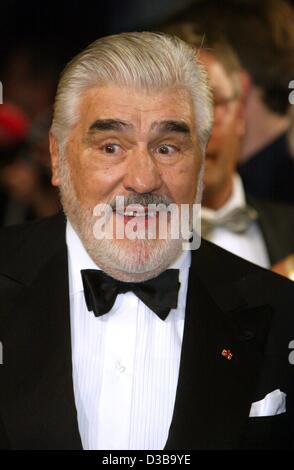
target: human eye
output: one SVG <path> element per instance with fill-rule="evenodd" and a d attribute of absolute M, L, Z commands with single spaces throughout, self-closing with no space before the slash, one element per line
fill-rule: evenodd
<path fill-rule="evenodd" d="M 158 153 L 162 155 L 170 155 L 175 153 L 179 150 L 178 149 L 175 145 L 168 144 L 166 143 L 159 145 L 156 150 L 157 152 Z"/>
<path fill-rule="evenodd" d="M 114 143 L 109 142 L 111 143 L 106 143 L 101 146 L 100 149 L 104 154 L 115 155 L 120 155 L 122 151 L 122 147 L 118 144 Z"/>

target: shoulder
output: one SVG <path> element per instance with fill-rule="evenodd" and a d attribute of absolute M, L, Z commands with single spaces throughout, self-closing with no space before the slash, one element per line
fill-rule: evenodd
<path fill-rule="evenodd" d="M 197 274 L 210 291 L 215 293 L 216 297 L 220 294 L 222 296 L 225 291 L 233 297 L 237 291 L 245 297 L 249 304 L 258 303 L 268 303 L 277 305 L 285 301 L 293 310 L 294 300 L 294 283 L 283 277 L 267 269 L 262 268 L 239 257 L 203 239 L 200 248 L 192 254 L 192 268 Z"/>
<path fill-rule="evenodd" d="M 46 218 L 0 229 L 0 273 L 5 273 L 7 268 L 11 268 L 16 264 L 25 264 L 29 265 L 34 262 L 34 259 L 43 255 L 53 246 L 58 244 L 65 239 L 65 228 L 66 220 L 64 214 L 61 212 L 53 216 Z"/>
<path fill-rule="evenodd" d="M 247 199 L 250 205 L 251 205 L 261 214 L 267 215 L 267 217 L 273 221 L 277 221 L 284 220 L 285 223 L 294 223 L 294 205 L 291 204 L 275 202 L 264 199 L 255 198 L 249 195 L 246 195 L 246 199 Z M 285 217 L 288 219 L 285 222 Z"/>
<path fill-rule="evenodd" d="M 272 252 L 272 262 L 274 263 L 278 261 L 294 251 L 294 239 L 293 235 L 294 231 L 294 205 L 283 203 L 279 203 L 247 197 L 247 199 L 250 205 L 251 205 L 258 211 L 258 222 L 265 238 Z"/>
<path fill-rule="evenodd" d="M 251 273 L 265 270 L 255 265 L 208 241 L 202 239 L 201 242 L 200 248 L 192 252 L 192 263 L 201 275 L 206 275 L 219 280 L 231 279 L 234 280 L 239 276 L 243 275 L 249 272 Z"/>

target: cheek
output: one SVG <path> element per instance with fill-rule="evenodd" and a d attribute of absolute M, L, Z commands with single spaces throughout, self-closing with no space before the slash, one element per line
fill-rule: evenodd
<path fill-rule="evenodd" d="M 168 176 L 165 180 L 166 185 L 171 196 L 173 200 L 177 203 L 193 203 L 196 195 L 198 179 L 200 168 L 200 162 L 193 162 L 193 164 L 184 166 L 176 169 L 172 172 Z"/>
<path fill-rule="evenodd" d="M 107 201 L 115 195 L 118 191 L 121 179 L 121 170 L 112 166 L 103 165 L 102 166 L 92 162 L 86 158 L 80 158 L 73 162 L 72 161 L 71 170 L 72 179 L 75 189 L 78 198 L 83 205 L 88 207 L 96 205 L 98 202 Z"/>

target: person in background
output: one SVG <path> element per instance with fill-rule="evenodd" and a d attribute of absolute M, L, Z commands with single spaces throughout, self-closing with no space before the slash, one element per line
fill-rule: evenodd
<path fill-rule="evenodd" d="M 60 208 L 58 193 L 50 181 L 50 162 L 47 133 L 49 124 L 40 121 L 32 123 L 25 113 L 18 106 L 8 103 L 0 105 L 0 225 L 6 226 L 19 223 L 36 218 L 45 217 L 56 213 Z"/>
<path fill-rule="evenodd" d="M 289 86 L 293 79 L 294 67 L 294 10 L 292 5 L 284 0 L 262 0 L 257 2 L 253 0 L 226 0 L 219 2 L 212 0 L 198 0 L 176 17 L 178 21 L 193 21 L 198 29 L 198 34 L 208 36 L 225 37 L 236 53 L 243 69 L 242 79 L 245 96 L 244 104 L 245 132 L 240 154 L 238 170 L 248 193 L 257 197 L 280 202 L 294 203 L 294 113 L 289 98 L 290 91 Z"/>
<path fill-rule="evenodd" d="M 293 366 L 288 357 L 294 329 L 294 286 L 290 281 L 244 260 L 204 240 L 199 244 L 188 244 L 191 235 L 182 231 L 182 219 L 174 219 L 173 214 L 183 213 L 193 237 L 191 215 L 200 202 L 205 151 L 212 125 L 213 109 L 205 70 L 196 59 L 194 49 L 180 39 L 157 33 L 143 32 L 121 34 L 98 39 L 75 57 L 62 73 L 56 97 L 50 139 L 53 184 L 59 187 L 64 213 L 26 224 L 0 230 L 0 334 L 5 363 L 0 367 L 0 449 L 141 450 L 292 448 L 294 433 L 294 393 Z M 174 221 L 179 233 L 171 230 Z M 161 231 L 157 220 L 165 222 Z"/>
<path fill-rule="evenodd" d="M 57 64 L 55 62 L 58 51 L 52 49 L 45 39 L 41 46 L 35 43 L 22 43 L 12 49 L 9 54 L 1 65 L 1 78 L 4 88 L 4 103 L 11 103 L 19 108 L 30 120 L 32 124 L 40 119 L 51 109 L 56 89 L 57 78 L 59 73 Z"/>
<path fill-rule="evenodd" d="M 175 34 L 193 46 L 197 52 L 197 57 L 207 70 L 214 101 L 214 124 L 206 152 L 203 195 L 202 204 L 202 236 L 212 242 L 239 256 L 266 268 L 270 267 L 294 251 L 294 207 L 290 205 L 274 203 L 249 196 L 245 190 L 241 179 L 236 170 L 239 159 L 245 132 L 245 93 L 243 87 L 241 68 L 236 55 L 233 50 L 224 38 L 213 38 L 198 36 L 197 31 L 197 26 L 192 23 L 185 22 L 171 24 L 163 30 Z"/>

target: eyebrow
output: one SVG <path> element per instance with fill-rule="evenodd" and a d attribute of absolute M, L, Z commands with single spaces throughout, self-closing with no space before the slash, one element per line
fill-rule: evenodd
<path fill-rule="evenodd" d="M 90 133 L 97 131 L 120 131 L 133 129 L 133 125 L 131 123 L 117 119 L 96 119 L 90 127 L 89 130 Z M 183 134 L 190 135 L 191 133 L 190 127 L 186 123 L 182 121 L 172 120 L 159 121 L 161 122 L 156 121 L 152 123 L 151 127 L 151 131 L 157 130 L 155 131 L 162 133 L 179 133 Z"/>
<path fill-rule="evenodd" d="M 159 132 L 166 133 L 172 132 L 173 133 L 180 133 L 188 135 L 192 133 L 191 132 L 190 127 L 186 123 L 182 121 L 170 120 L 165 120 L 167 121 L 155 122 L 151 125 L 151 130 L 155 130 Z"/>
<path fill-rule="evenodd" d="M 124 121 L 113 119 L 98 119 L 90 126 L 89 130 L 90 132 L 95 131 L 122 131 L 125 129 L 129 129 L 133 127 L 132 124 Z"/>

